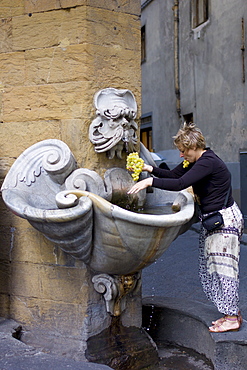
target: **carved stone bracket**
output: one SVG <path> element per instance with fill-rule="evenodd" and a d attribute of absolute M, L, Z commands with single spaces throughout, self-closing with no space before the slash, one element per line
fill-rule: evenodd
<path fill-rule="evenodd" d="M 131 293 L 136 292 L 140 289 L 141 281 L 141 277 L 139 272 L 134 274 L 128 275 L 114 275 L 102 274 L 96 275 L 91 279 L 94 285 L 94 289 L 99 293 L 103 294 L 105 300 L 107 312 L 108 312 L 113 316 L 120 316 L 126 307 L 126 298 L 127 294 Z"/>

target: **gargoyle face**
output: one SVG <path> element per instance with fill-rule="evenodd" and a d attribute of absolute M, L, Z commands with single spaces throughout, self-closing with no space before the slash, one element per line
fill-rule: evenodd
<path fill-rule="evenodd" d="M 89 136 L 90 140 L 95 146 L 95 151 L 98 153 L 107 152 L 108 157 L 111 159 L 116 155 L 120 160 L 122 157 L 122 151 L 125 150 L 128 152 L 134 151 L 137 140 L 136 132 L 138 127 L 134 119 L 136 116 L 136 106 L 133 94 L 128 90 L 118 90 L 110 88 L 101 91 L 95 95 L 95 105 L 97 109 L 97 113 L 98 117 L 91 123 L 89 130 Z"/>

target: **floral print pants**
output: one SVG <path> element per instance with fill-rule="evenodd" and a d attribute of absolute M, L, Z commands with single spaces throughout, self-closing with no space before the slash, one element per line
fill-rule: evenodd
<path fill-rule="evenodd" d="M 221 313 L 225 315 L 237 315 L 239 310 L 239 296 L 238 292 L 239 288 L 239 267 L 240 241 L 243 231 L 243 216 L 236 203 L 230 207 L 220 210 L 224 220 L 224 226 L 212 232 L 208 232 L 205 228 L 201 228 L 199 243 L 199 274 L 203 289 L 208 299 L 212 301 Z"/>

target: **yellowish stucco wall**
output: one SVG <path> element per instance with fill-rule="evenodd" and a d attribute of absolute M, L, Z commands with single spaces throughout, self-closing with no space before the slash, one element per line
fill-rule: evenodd
<path fill-rule="evenodd" d="M 0 4 L 0 166 L 1 182 L 16 158 L 27 148 L 38 141 L 54 138 L 62 140 L 69 146 L 79 165 L 96 171 L 101 174 L 107 168 L 115 166 L 124 167 L 124 160 L 107 160 L 105 154 L 96 154 L 88 138 L 88 128 L 94 117 L 93 96 L 99 90 L 106 87 L 127 88 L 133 92 L 140 108 L 140 6 L 139 1 L 133 0 L 2 0 Z M 0 214 L 0 316 L 9 317 L 21 322 L 28 328 L 34 325 L 49 330 L 55 329 L 60 336 L 69 335 L 75 339 L 80 337 L 88 300 L 88 289 L 85 266 L 58 250 L 27 222 L 12 214 L 1 201 Z"/>

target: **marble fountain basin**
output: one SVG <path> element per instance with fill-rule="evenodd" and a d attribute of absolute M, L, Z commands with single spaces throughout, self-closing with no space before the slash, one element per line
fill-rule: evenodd
<path fill-rule="evenodd" d="M 31 225 L 64 251 L 72 256 L 85 262 L 93 270 L 100 273 L 123 275 L 133 274 L 151 264 L 161 256 L 177 236 L 187 230 L 193 222 L 194 210 L 194 200 L 192 195 L 185 190 L 180 192 L 174 192 L 155 189 L 151 192 L 143 195 L 145 199 L 145 207 L 153 209 L 164 205 L 170 207 L 170 214 L 143 214 L 124 209 L 111 202 L 113 187 L 110 183 L 117 173 L 119 177 L 126 180 L 122 189 L 126 194 L 132 183 L 131 177 L 126 170 L 119 168 L 108 171 L 112 176 L 108 176 L 104 183 L 98 175 L 86 169 L 76 169 L 76 163 L 66 144 L 57 140 L 50 139 L 35 144 L 24 152 L 15 162 L 6 177 L 2 187 L 2 194 L 4 202 L 16 215 L 28 220 Z M 102 191 L 96 189 L 108 189 L 112 191 Z"/>
<path fill-rule="evenodd" d="M 186 191 L 182 191 L 178 193 L 161 191 L 157 193 L 163 195 L 163 199 L 159 198 L 159 208 L 163 200 L 163 205 L 170 208 L 170 214 L 144 214 L 127 210 L 115 205 L 99 196 L 90 192 L 76 191 L 65 191 L 58 195 L 64 196 L 73 194 L 78 197 L 87 198 L 92 201 L 93 213 L 93 245 L 91 253 L 90 266 L 93 270 L 110 274 L 116 274 L 125 275 L 134 273 L 149 265 L 159 258 L 169 246 L 174 239 L 188 228 L 192 219 L 194 212 L 194 204 L 192 196 Z M 145 205 L 153 209 L 156 206 L 148 201 Z M 172 207 L 180 210 L 177 212 L 173 212 Z"/>

